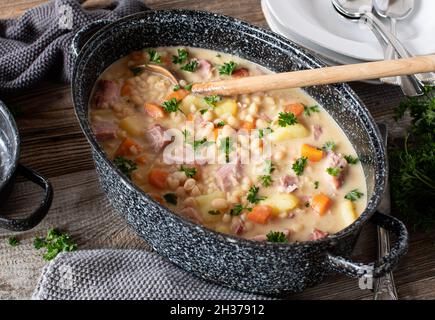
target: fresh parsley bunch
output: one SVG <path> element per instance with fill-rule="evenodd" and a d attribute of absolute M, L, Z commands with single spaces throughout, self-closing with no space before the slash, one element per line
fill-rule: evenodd
<path fill-rule="evenodd" d="M 393 150 L 390 156 L 390 165 L 391 169 L 390 176 L 392 194 L 392 199 L 403 217 L 414 225 L 412 227 L 428 230 L 435 227 L 435 206 L 430 205 L 435 197 L 435 87 L 426 87 L 424 96 L 408 98 L 395 110 L 395 117 L 396 121 L 401 119 L 409 112 L 412 119 L 409 133 L 408 133 L 399 149 Z"/>

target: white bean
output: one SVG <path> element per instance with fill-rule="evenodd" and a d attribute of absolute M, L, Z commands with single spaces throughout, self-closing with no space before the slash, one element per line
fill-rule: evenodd
<path fill-rule="evenodd" d="M 191 192 L 192 197 L 193 196 L 197 196 L 201 195 L 201 192 L 198 186 L 194 186 L 194 187 Z"/>
<path fill-rule="evenodd" d="M 220 198 L 215 198 L 217 199 L 213 199 L 211 203 L 212 207 L 214 207 L 216 209 L 224 209 L 228 207 L 228 203 L 226 199 Z"/>
<path fill-rule="evenodd" d="M 253 116 L 257 115 L 258 113 L 259 108 L 257 103 L 251 103 L 248 110 L 249 114 Z"/>
<path fill-rule="evenodd" d="M 167 179 L 167 183 L 170 189 L 174 190 L 179 187 L 180 183 L 181 182 L 177 179 L 170 176 Z"/>
<path fill-rule="evenodd" d="M 232 215 L 230 215 L 226 213 L 226 214 L 223 215 L 222 220 L 225 224 L 226 223 L 230 222 L 232 217 L 230 216 Z"/>
<path fill-rule="evenodd" d="M 190 178 L 186 180 L 184 184 L 184 189 L 187 191 L 189 191 L 193 189 L 196 185 L 196 183 L 195 179 L 191 178 Z"/>

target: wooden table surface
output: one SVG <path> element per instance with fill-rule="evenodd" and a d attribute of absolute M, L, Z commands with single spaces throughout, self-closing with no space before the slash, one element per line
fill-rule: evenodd
<path fill-rule="evenodd" d="M 15 233 L 0 229 L 0 299 L 25 299 L 30 298 L 45 263 L 38 252 L 33 248 L 33 237 L 45 234 L 48 228 L 55 227 L 68 232 L 77 242 L 80 249 L 113 248 L 149 248 L 125 224 L 110 206 L 98 184 L 89 148 L 75 117 L 71 100 L 69 86 L 45 82 L 36 88 L 19 94 L 0 97 L 10 107 L 20 111 L 17 121 L 22 140 L 21 151 L 21 162 L 32 167 L 50 179 L 55 189 L 53 204 L 49 213 L 42 223 L 32 230 L 16 234 L 22 242 L 18 247 L 10 247 L 7 243 L 7 238 Z M 412 232 L 409 252 L 394 272 L 399 295 L 402 299 L 435 299 L 435 235 L 426 233 Z M 146 0 L 149 7 L 157 9 L 182 8 L 207 10 L 233 16 L 267 28 L 260 6 L 260 0 L 216 0 L 208 1 Z M 391 138 L 402 136 L 405 124 L 396 125 L 392 118 L 392 110 L 403 97 L 399 88 L 356 83 L 351 85 L 366 104 L 377 121 L 388 123 Z M 296 299 L 371 299 L 373 294 L 369 291 L 359 289 L 357 280 L 338 275 L 333 275 L 320 285 L 290 297 Z M 2 214 L 9 213 L 13 216 L 19 216 L 29 211 L 29 204 L 38 202 L 41 195 L 40 190 L 27 182 L 19 181 L 11 198 L 1 209 Z M 366 262 L 371 261 L 376 255 L 376 234 L 372 226 L 367 226 L 361 236 L 355 251 L 354 258 Z M 44 2 L 40 0 L 20 0 L 16 1 L 0 0 L 0 19 L 18 16 L 25 10 Z"/>

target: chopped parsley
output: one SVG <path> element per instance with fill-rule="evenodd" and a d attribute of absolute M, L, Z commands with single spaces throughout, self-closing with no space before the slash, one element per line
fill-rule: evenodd
<path fill-rule="evenodd" d="M 165 111 L 169 113 L 172 112 L 183 111 L 179 108 L 180 102 L 175 98 L 173 98 L 169 100 L 162 103 L 162 106 Z"/>
<path fill-rule="evenodd" d="M 280 243 L 284 243 L 288 241 L 287 238 L 283 232 L 277 231 L 271 231 L 266 235 L 268 243 L 269 242 Z"/>
<path fill-rule="evenodd" d="M 187 139 L 190 134 L 190 132 L 189 131 L 185 129 L 185 130 L 182 131 L 183 137 L 184 137 L 184 141 L 187 141 Z"/>
<path fill-rule="evenodd" d="M 217 123 L 216 122 L 216 127 L 219 127 L 217 128 L 225 126 L 225 122 L 222 120 L 220 121 Z"/>
<path fill-rule="evenodd" d="M 186 176 L 186 177 L 191 178 L 192 178 L 196 175 L 197 171 L 198 170 L 194 167 L 188 168 L 190 167 L 186 167 L 182 165 L 180 169 L 180 171 L 184 172 Z"/>
<path fill-rule="evenodd" d="M 230 154 L 232 147 L 232 142 L 229 136 L 225 138 L 221 139 L 221 144 L 220 148 L 225 152 L 225 155 L 226 163 L 229 163 L 230 159 Z"/>
<path fill-rule="evenodd" d="M 223 64 L 219 69 L 219 74 L 222 75 L 232 75 L 237 66 L 237 65 L 234 61 L 230 61 Z"/>
<path fill-rule="evenodd" d="M 321 149 L 326 152 L 327 151 L 334 151 L 336 147 L 336 144 L 332 141 L 327 141 L 322 147 Z"/>
<path fill-rule="evenodd" d="M 309 116 L 313 113 L 317 113 L 320 112 L 319 106 L 315 105 L 313 106 L 305 106 L 304 109 L 304 114 L 305 116 Z"/>
<path fill-rule="evenodd" d="M 148 53 L 150 57 L 150 62 L 153 62 L 159 64 L 161 63 L 161 58 L 160 54 L 155 51 L 155 50 L 150 49 L 149 48 Z"/>
<path fill-rule="evenodd" d="M 181 67 L 181 71 L 182 70 L 189 72 L 195 72 L 197 69 L 199 65 L 199 63 L 195 60 L 191 60 L 190 62 L 185 65 Z"/>
<path fill-rule="evenodd" d="M 114 164 L 118 167 L 119 170 L 129 178 L 131 179 L 131 173 L 135 170 L 137 169 L 137 164 L 133 161 L 125 158 L 121 156 L 117 156 L 114 160 Z"/>
<path fill-rule="evenodd" d="M 49 229 L 47 233 L 46 237 L 41 237 L 43 238 L 36 237 L 34 241 L 34 248 L 38 250 L 43 248 L 47 249 L 43 255 L 43 258 L 48 261 L 54 259 L 59 253 L 64 252 L 69 252 L 77 250 L 77 245 L 73 242 L 68 234 L 62 233 L 56 229 Z"/>
<path fill-rule="evenodd" d="M 203 115 L 209 110 L 207 109 L 203 109 L 199 110 L 200 114 Z"/>
<path fill-rule="evenodd" d="M 259 177 L 261 183 L 264 187 L 268 187 L 273 183 L 271 175 L 275 169 L 275 168 L 271 160 L 266 160 L 266 164 L 264 172 L 266 174 Z"/>
<path fill-rule="evenodd" d="M 255 204 L 256 204 L 261 201 L 267 198 L 263 197 L 258 197 L 259 187 L 253 186 L 249 189 L 247 197 L 247 199 L 250 203 Z"/>
<path fill-rule="evenodd" d="M 298 123 L 297 117 L 291 112 L 281 112 L 279 113 L 278 124 L 282 127 L 284 127 Z"/>
<path fill-rule="evenodd" d="M 258 134 L 259 139 L 263 139 L 264 137 L 264 133 L 263 129 L 259 129 Z"/>
<path fill-rule="evenodd" d="M 187 50 L 183 49 L 179 49 L 177 50 L 178 56 L 174 55 L 172 57 L 172 62 L 175 64 L 181 64 L 185 62 L 188 58 L 188 54 Z"/>
<path fill-rule="evenodd" d="M 138 76 L 138 75 L 142 74 L 142 73 L 144 70 L 145 69 L 141 66 L 136 66 L 134 67 L 130 67 L 130 71 L 132 72 L 134 76 Z"/>
<path fill-rule="evenodd" d="M 168 193 L 164 195 L 163 196 L 163 197 L 167 203 L 174 205 L 177 205 L 177 198 L 176 194 L 172 193 Z"/>
<path fill-rule="evenodd" d="M 209 213 L 207 214 L 214 215 L 219 215 L 222 213 L 218 210 L 211 210 L 207 212 Z"/>
<path fill-rule="evenodd" d="M 222 98 L 218 95 L 211 95 L 213 96 L 208 96 L 204 97 L 204 101 L 210 106 L 214 108 L 215 106 L 216 108 L 216 103 L 222 100 Z"/>
<path fill-rule="evenodd" d="M 12 236 L 8 238 L 8 244 L 13 247 L 18 246 L 20 244 L 20 240 L 15 236 Z"/>
<path fill-rule="evenodd" d="M 239 216 L 244 210 L 251 211 L 252 209 L 253 208 L 245 207 L 241 204 L 235 204 L 231 210 L 229 212 L 230 215 L 233 216 Z"/>
<path fill-rule="evenodd" d="M 314 184 L 315 189 L 318 189 L 319 187 L 319 181 L 315 181 Z"/>
<path fill-rule="evenodd" d="M 173 91 L 177 91 L 181 89 L 180 85 L 178 84 L 174 86 Z"/>
<path fill-rule="evenodd" d="M 193 141 L 193 146 L 194 150 L 196 150 L 204 146 L 207 146 L 214 143 L 210 141 L 210 142 L 204 137 L 203 139 L 199 140 L 197 140 Z"/>
<path fill-rule="evenodd" d="M 344 198 L 351 201 L 355 201 L 361 198 L 364 194 L 359 191 L 356 189 L 353 190 L 346 194 Z"/>
<path fill-rule="evenodd" d="M 344 157 L 348 164 L 354 165 L 358 163 L 359 161 L 360 160 L 356 157 L 351 156 L 353 155 L 345 155 Z"/>
<path fill-rule="evenodd" d="M 336 167 L 334 168 L 328 167 L 326 170 L 327 173 L 332 176 L 336 177 L 340 174 L 341 170 L 340 168 Z"/>
<path fill-rule="evenodd" d="M 184 86 L 184 88 L 185 90 L 190 91 L 191 91 L 193 84 L 194 83 L 191 83 Z"/>
<path fill-rule="evenodd" d="M 307 163 L 307 159 L 306 157 L 302 157 L 300 158 L 299 158 L 293 163 L 292 168 L 294 172 L 295 172 L 297 176 L 301 176 L 303 173 L 305 167 Z"/>

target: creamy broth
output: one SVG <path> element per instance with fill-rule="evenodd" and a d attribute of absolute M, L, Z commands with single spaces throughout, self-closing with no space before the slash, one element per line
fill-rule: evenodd
<path fill-rule="evenodd" d="M 262 67 L 238 57 L 214 51 L 196 48 L 164 47 L 135 52 L 117 61 L 104 71 L 95 87 L 90 109 L 90 117 L 95 135 L 110 158 L 144 191 L 175 212 L 217 231 L 260 241 L 287 242 L 313 240 L 338 232 L 353 222 L 365 209 L 367 199 L 365 179 L 362 167 L 350 142 L 331 116 L 312 98 L 299 88 L 229 97 L 215 97 L 196 96 L 190 93 L 188 83 L 270 73 Z M 185 152 L 203 152 L 215 149 L 220 161 L 199 159 L 189 162 L 179 156 L 183 152 L 168 153 L 182 139 Z M 167 78 L 146 68 L 146 64 L 157 64 L 171 71 L 180 81 L 178 87 Z M 262 158 L 243 160 L 243 152 L 264 154 Z M 167 129 L 177 129 L 178 135 L 171 140 L 163 134 Z"/>

